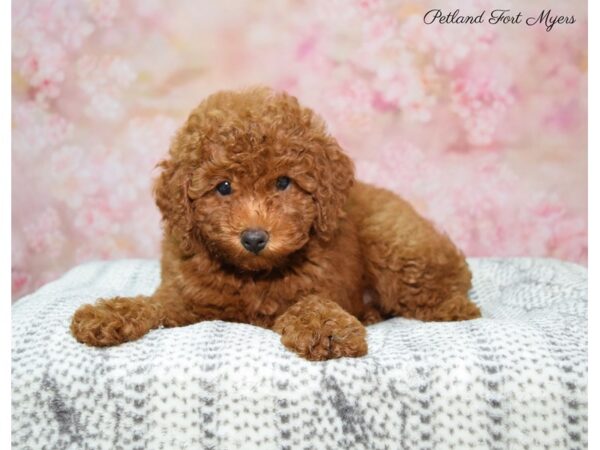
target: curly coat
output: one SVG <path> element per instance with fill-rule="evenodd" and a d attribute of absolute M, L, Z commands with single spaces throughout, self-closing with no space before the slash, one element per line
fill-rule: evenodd
<path fill-rule="evenodd" d="M 295 98 L 263 87 L 237 92 L 219 92 L 205 99 L 191 114 L 174 139 L 167 159 L 160 164 L 162 171 L 153 191 L 164 222 L 160 286 L 151 297 L 101 299 L 96 305 L 84 305 L 75 312 L 70 330 L 79 341 L 94 346 L 109 346 L 140 338 L 153 328 L 183 326 L 206 320 L 236 321 L 267 327 L 281 334 L 282 344 L 309 360 L 322 360 L 344 356 L 359 356 L 367 354 L 365 325 L 396 316 L 432 321 L 466 320 L 481 316 L 479 310 L 468 298 L 472 278 L 464 257 L 447 236 L 437 231 L 431 223 L 417 214 L 409 204 L 391 192 L 355 181 L 353 165 L 315 112 L 301 106 Z M 247 229 L 262 230 L 269 241 L 261 251 L 248 251 L 239 239 Z M 228 190 L 220 187 L 224 181 L 228 182 Z"/>

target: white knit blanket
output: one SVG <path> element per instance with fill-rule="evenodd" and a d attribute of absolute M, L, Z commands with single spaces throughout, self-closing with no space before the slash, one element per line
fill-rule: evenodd
<path fill-rule="evenodd" d="M 368 356 L 309 363 L 283 348 L 276 333 L 249 325 L 213 321 L 180 328 L 155 330 L 139 341 L 101 350 L 80 344 L 69 333 L 70 318 L 78 306 L 104 296 L 150 294 L 160 281 L 157 261 L 131 260 L 87 264 L 73 269 L 62 278 L 14 304 L 12 318 L 12 440 L 14 449 L 237 449 L 351 449 L 522 449 L 587 448 L 587 270 L 577 265 L 546 259 L 469 259 L 474 276 L 473 300 L 482 308 L 483 319 L 456 323 L 428 323 L 398 318 L 368 327 Z"/>

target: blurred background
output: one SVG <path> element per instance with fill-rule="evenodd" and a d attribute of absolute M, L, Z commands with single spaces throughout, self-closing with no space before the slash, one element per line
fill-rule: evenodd
<path fill-rule="evenodd" d="M 13 301 L 86 260 L 159 257 L 160 222 L 150 191 L 156 163 L 165 156 L 173 133 L 200 99 L 217 90 L 264 84 L 290 92 L 320 113 L 356 164 L 358 178 L 399 192 L 447 233 L 471 256 L 546 256 L 587 264 L 587 4 L 583 1 L 460 1 L 462 15 L 501 8 L 536 16 L 545 8 L 552 8 L 552 14 L 575 15 L 575 25 L 558 24 L 548 33 L 543 26 L 509 25 L 423 25 L 423 13 L 434 7 L 451 13 L 459 4 L 453 1 L 330 0 L 326 1 L 281 0 L 202 2 L 195 0 L 164 2 L 157 0 L 21 0 L 12 2 L 12 287 Z"/>

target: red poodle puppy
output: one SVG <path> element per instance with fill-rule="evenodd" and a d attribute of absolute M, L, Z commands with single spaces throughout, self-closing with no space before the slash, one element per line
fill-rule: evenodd
<path fill-rule="evenodd" d="M 365 325 L 396 316 L 432 321 L 466 320 L 481 316 L 479 310 L 468 298 L 472 275 L 460 250 L 443 234 L 394 193 L 355 181 L 352 163 L 315 113 L 299 104 L 295 97 L 263 88 L 233 92 L 219 92 L 205 99 L 191 114 L 174 139 L 167 159 L 161 163 L 162 172 L 155 185 L 155 197 L 164 221 L 160 285 L 152 297 L 114 298 L 83 306 L 74 315 L 70 330 L 78 341 L 95 346 L 110 346 L 137 339 L 153 328 L 184 326 L 209 319 L 250 323 L 277 331 L 284 345 L 310 361 L 367 354 Z"/>

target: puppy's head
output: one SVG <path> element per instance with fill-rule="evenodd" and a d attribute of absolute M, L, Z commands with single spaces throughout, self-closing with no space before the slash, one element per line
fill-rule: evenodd
<path fill-rule="evenodd" d="M 223 262 L 248 271 L 267 270 L 285 263 L 290 255 L 304 247 L 310 239 L 329 240 L 337 228 L 353 179 L 353 164 L 326 130 L 323 121 L 309 109 L 300 106 L 294 97 L 262 88 L 236 92 L 220 92 L 207 98 L 192 112 L 184 126 L 178 131 L 170 150 L 170 157 L 161 163 L 162 172 L 155 185 L 155 197 L 162 214 L 166 229 L 178 242 L 184 255 L 193 255 L 201 244 Z"/>

